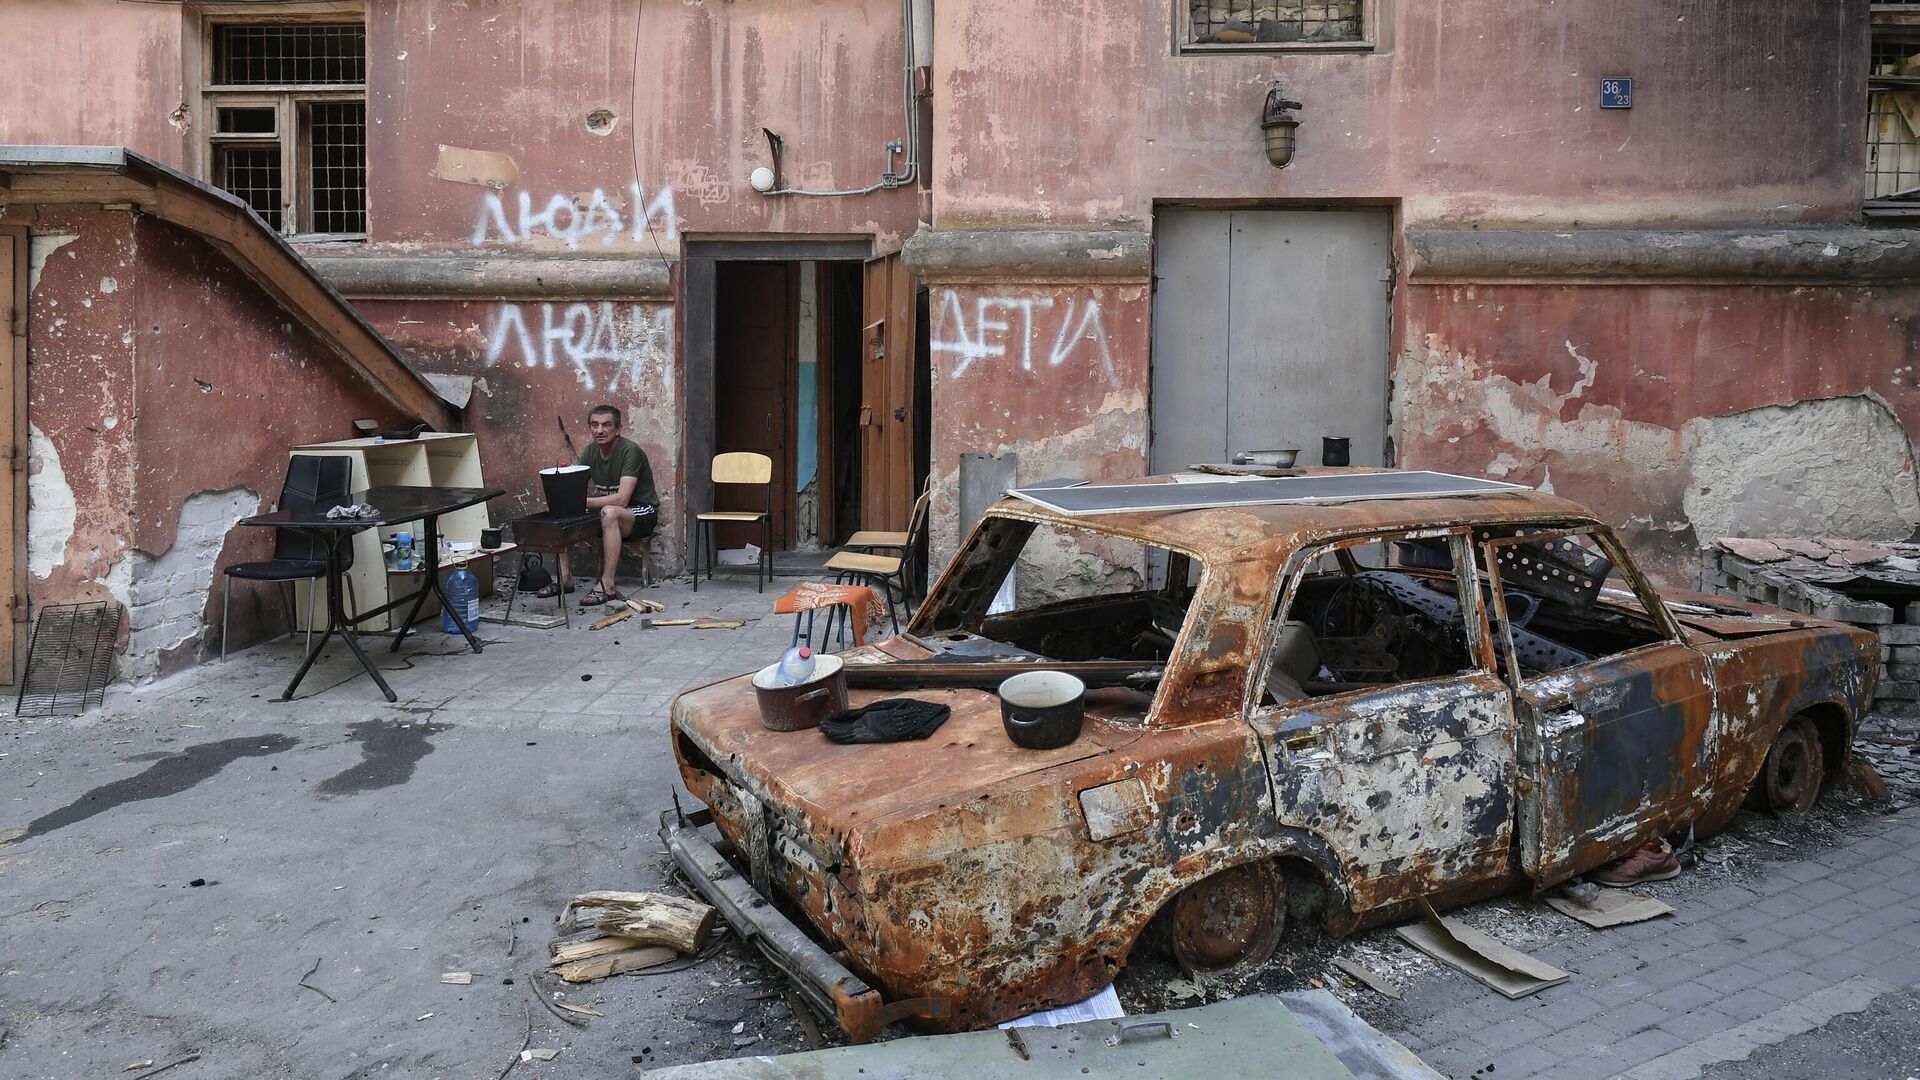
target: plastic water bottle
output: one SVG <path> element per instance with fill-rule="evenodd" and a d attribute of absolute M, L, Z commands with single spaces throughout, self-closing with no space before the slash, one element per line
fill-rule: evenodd
<path fill-rule="evenodd" d="M 395 548 L 395 569 L 401 571 L 410 571 L 416 566 L 413 545 L 412 533 L 403 531 L 396 534 L 394 538 Z"/>
<path fill-rule="evenodd" d="M 480 605 L 478 581 L 462 561 L 448 577 L 444 587 L 447 603 L 442 612 L 442 629 L 445 634 L 460 633 L 460 627 L 456 624 L 453 613 L 459 612 L 470 631 L 478 626 Z"/>
<path fill-rule="evenodd" d="M 793 686 L 807 682 L 812 677 L 816 663 L 812 650 L 806 646 L 798 646 L 788 650 L 779 663 L 778 674 L 782 685 Z"/>

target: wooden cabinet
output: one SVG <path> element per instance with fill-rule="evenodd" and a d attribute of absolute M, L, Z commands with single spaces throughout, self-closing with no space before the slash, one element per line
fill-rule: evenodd
<path fill-rule="evenodd" d="M 294 446 L 289 454 L 349 457 L 353 462 L 351 488 L 356 491 L 377 486 L 485 487 L 476 439 L 471 433 L 423 433 L 413 440 L 363 438 Z M 381 546 L 401 531 L 420 538 L 425 523 L 417 521 L 360 532 L 353 537 L 353 563 L 348 575 L 352 583 L 353 611 L 369 610 L 411 593 L 421 586 L 421 571 L 388 571 Z M 482 596 L 491 592 L 493 559 L 512 546 L 488 552 L 479 550 L 480 532 L 491 525 L 486 504 L 482 503 L 439 518 L 440 536 L 445 540 L 472 545 L 471 549 L 444 557 L 441 572 L 443 579 L 463 558 L 480 581 Z M 305 588 L 297 590 L 301 622 L 319 629 L 325 626 L 325 595 L 316 602 L 317 611 L 307 611 Z M 393 628 L 394 623 L 382 616 L 360 624 L 359 629 L 373 631 Z M 422 617 L 439 615 L 439 605 L 432 597 L 422 608 Z"/>

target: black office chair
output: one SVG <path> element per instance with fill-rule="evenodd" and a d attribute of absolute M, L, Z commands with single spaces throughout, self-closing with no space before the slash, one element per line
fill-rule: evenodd
<path fill-rule="evenodd" d="M 298 631 L 293 585 L 301 579 L 309 581 L 309 616 L 307 632 L 309 649 L 312 641 L 312 619 L 318 582 L 327 575 L 326 544 L 312 534 L 290 529 L 276 529 L 273 557 L 266 561 L 238 564 L 225 568 L 222 622 L 222 659 L 226 658 L 232 579 L 279 583 L 286 603 L 289 637 Z M 346 504 L 351 493 L 352 459 L 345 456 L 292 455 L 278 505 L 282 510 L 300 510 Z M 342 570 L 351 568 L 354 548 L 350 538 L 342 544 Z M 357 609 L 350 577 L 346 577 L 349 613 Z"/>

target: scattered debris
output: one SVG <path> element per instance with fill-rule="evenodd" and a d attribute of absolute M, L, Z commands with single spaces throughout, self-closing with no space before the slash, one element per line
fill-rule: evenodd
<path fill-rule="evenodd" d="M 150 1059 L 130 1063 L 124 1067 L 122 1071 L 131 1071 L 153 1067 L 154 1062 Z"/>
<path fill-rule="evenodd" d="M 470 985 L 474 977 L 471 972 L 448 972 L 441 975 L 439 980 L 442 984 L 457 985 Z"/>
<path fill-rule="evenodd" d="M 1003 1022 L 998 1026 L 1004 1029 L 1024 1027 L 1057 1027 L 1090 1021 L 1118 1019 L 1127 1016 L 1113 987 L 1111 983 L 1100 991 L 1079 1002 L 1045 1010 Z"/>
<path fill-rule="evenodd" d="M 1394 1000 L 1399 1000 L 1402 996 L 1397 986 L 1386 978 L 1358 963 L 1343 957 L 1336 957 L 1331 962 L 1335 968 L 1376 992 Z"/>
<path fill-rule="evenodd" d="M 537 984 L 537 973 L 530 972 L 528 976 L 528 984 L 530 991 L 538 1002 L 557 1018 L 566 1023 L 576 1027 L 585 1027 L 589 1021 L 570 1016 L 556 1008 L 556 1003 L 541 992 Z"/>
<path fill-rule="evenodd" d="M 530 1048 L 521 1051 L 520 1060 L 525 1061 L 553 1061 L 560 1053 L 559 1049 L 539 1048 Z"/>
<path fill-rule="evenodd" d="M 330 1002 L 337 1003 L 337 999 L 324 990 L 307 982 L 318 970 L 324 958 L 316 958 L 314 965 L 300 979 L 296 985 L 310 990 L 323 996 Z"/>
<path fill-rule="evenodd" d="M 1575 894 L 1564 889 L 1545 898 L 1545 902 L 1554 909 L 1595 929 L 1600 929 L 1640 922 L 1674 912 L 1672 907 L 1650 896 L 1624 890 L 1599 890 L 1590 897 L 1582 891 Z"/>
<path fill-rule="evenodd" d="M 512 957 L 517 943 L 517 932 L 515 924 L 510 917 L 506 924 L 509 934 L 506 953 L 508 957 Z"/>
<path fill-rule="evenodd" d="M 596 621 L 589 626 L 589 630 L 594 631 L 602 630 L 633 617 L 636 613 L 631 607 L 624 607 L 620 610 Z"/>
<path fill-rule="evenodd" d="M 503 1080 L 521 1060 L 521 1054 L 530 1047 L 533 1027 L 533 1021 L 530 1007 L 523 1007 L 525 1018 L 525 1033 L 522 1044 L 495 1080 Z"/>
<path fill-rule="evenodd" d="M 141 1074 L 133 1080 L 144 1080 L 144 1078 L 157 1075 L 180 1065 L 187 1064 L 200 1059 L 201 1053 L 195 1052 Z"/>
<path fill-rule="evenodd" d="M 560 1009 L 574 1013 L 594 1017 L 604 1017 L 605 1013 L 589 1008 L 555 1000 L 551 1003 Z"/>
<path fill-rule="evenodd" d="M 1568 980 L 1569 973 L 1542 962 L 1470 927 L 1459 919 L 1439 916 L 1425 904 L 1425 921 L 1398 927 L 1396 932 L 1411 945 L 1475 978 L 1509 998 L 1516 999 Z"/>
<path fill-rule="evenodd" d="M 734 629 L 746 626 L 745 620 L 721 620 L 703 617 L 701 618 L 685 618 L 653 619 L 651 625 L 658 627 L 676 627 L 683 626 L 695 629 Z"/>
<path fill-rule="evenodd" d="M 432 1018 L 435 1014 L 431 1011 L 416 1017 L 416 1022 L 420 1022 Z"/>

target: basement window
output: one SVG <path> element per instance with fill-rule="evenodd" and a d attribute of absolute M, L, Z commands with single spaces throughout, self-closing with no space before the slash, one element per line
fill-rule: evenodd
<path fill-rule="evenodd" d="M 1378 17 L 1377 0 L 1175 0 L 1184 7 L 1179 44 L 1182 52 L 1223 52 L 1369 49 L 1374 45 L 1372 30 Z"/>
<path fill-rule="evenodd" d="M 326 21 L 242 22 L 209 20 L 203 40 L 206 168 L 209 179 L 247 204 L 271 228 L 289 238 L 344 239 L 364 237 L 367 230 L 365 28 L 361 22 L 341 22 L 336 14 Z"/>

